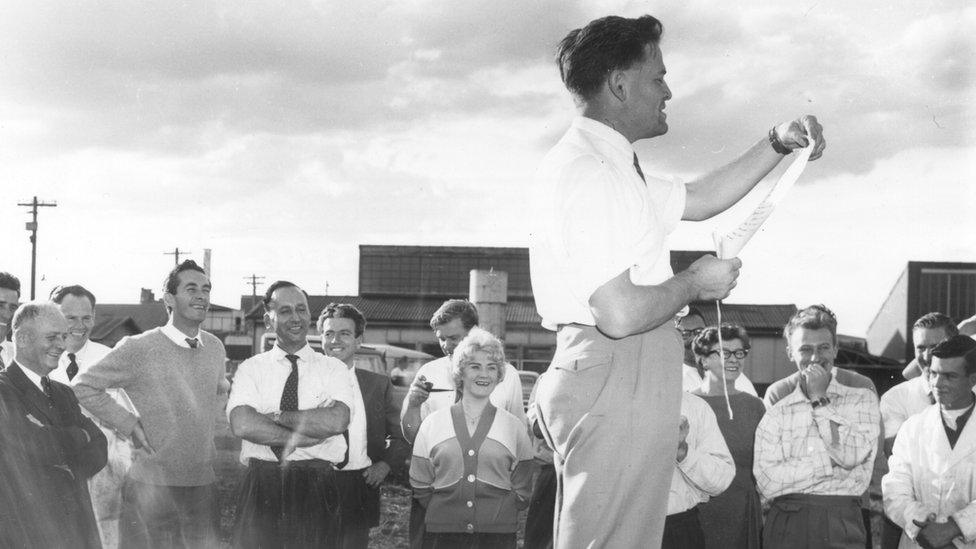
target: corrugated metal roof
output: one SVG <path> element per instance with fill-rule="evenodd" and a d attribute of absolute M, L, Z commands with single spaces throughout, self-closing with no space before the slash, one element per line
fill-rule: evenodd
<path fill-rule="evenodd" d="M 115 318 L 130 317 L 141 331 L 146 331 L 166 324 L 168 320 L 168 315 L 164 304 L 160 300 L 151 303 L 129 304 L 96 304 L 96 318 L 100 321 Z"/>
<path fill-rule="evenodd" d="M 748 330 L 781 330 L 797 310 L 796 306 L 792 304 L 740 304 L 722 303 L 722 323 L 736 324 L 744 327 Z M 707 325 L 711 325 L 717 323 L 717 314 L 714 302 L 696 303 L 694 305 L 702 314 Z"/>

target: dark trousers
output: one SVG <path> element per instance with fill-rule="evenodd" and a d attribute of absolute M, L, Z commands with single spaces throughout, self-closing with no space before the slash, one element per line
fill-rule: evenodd
<path fill-rule="evenodd" d="M 409 549 L 421 549 L 424 545 L 424 537 L 426 530 L 425 519 L 426 513 L 426 509 L 418 503 L 417 499 L 411 497 L 411 506 L 409 526 Z"/>
<path fill-rule="evenodd" d="M 859 497 L 855 496 L 837 496 L 794 494 L 789 494 L 773 499 L 763 529 L 763 549 L 863 549 L 866 537 L 865 527 Z"/>
<path fill-rule="evenodd" d="M 480 533 L 453 533 L 433 533 L 429 532 L 424 535 L 422 549 L 515 549 L 517 543 L 516 534 Z"/>
<path fill-rule="evenodd" d="M 162 486 L 143 483 L 127 478 L 123 486 L 122 505 L 120 524 L 120 548 L 206 548 L 217 547 L 216 526 L 216 504 L 212 485 L 196 486 Z"/>
<path fill-rule="evenodd" d="M 552 543 L 557 483 L 555 468 L 553 464 L 545 464 L 540 467 L 533 490 L 532 497 L 528 511 L 525 527 L 524 545 L 525 549 L 546 549 L 551 547 Z"/>
<path fill-rule="evenodd" d="M 699 549 L 705 546 L 704 536 L 699 517 L 699 511 L 696 506 L 686 511 L 666 516 L 661 549 Z"/>
<path fill-rule="evenodd" d="M 371 527 L 378 525 L 380 513 L 379 496 L 379 490 L 368 486 L 363 475 L 363 470 L 355 470 L 343 471 L 335 471 L 340 501 L 340 527 L 339 531 L 340 547 L 344 549 L 367 549 L 369 542 L 369 533 Z"/>
<path fill-rule="evenodd" d="M 339 501 L 333 466 L 330 462 L 315 460 L 288 462 L 283 467 L 276 462 L 251 460 L 240 489 L 234 533 L 234 546 L 250 549 L 307 548 L 335 548 L 338 544 Z"/>
<path fill-rule="evenodd" d="M 897 549 L 903 532 L 903 529 L 897 524 L 889 519 L 887 515 L 883 515 L 882 529 L 881 534 L 881 549 Z"/>

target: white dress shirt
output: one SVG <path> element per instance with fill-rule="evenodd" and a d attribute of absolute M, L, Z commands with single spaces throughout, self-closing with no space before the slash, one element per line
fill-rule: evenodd
<path fill-rule="evenodd" d="M 698 373 L 697 368 L 684 364 L 682 372 L 683 376 L 682 381 L 682 389 L 687 392 L 691 392 L 697 389 L 702 385 L 703 379 Z M 734 383 L 734 388 L 741 392 L 747 393 L 758 398 L 758 395 L 753 385 L 743 372 L 740 372 Z"/>
<path fill-rule="evenodd" d="M 262 415 L 280 410 L 280 403 L 283 390 L 292 368 L 286 352 L 276 345 L 270 350 L 252 357 L 241 363 L 235 375 L 226 410 L 228 417 L 237 406 L 248 405 Z M 343 361 L 315 352 L 307 345 L 294 354 L 298 356 L 298 410 L 307 410 L 325 404 L 330 400 L 342 402 L 350 408 L 350 421 L 354 416 L 354 401 L 349 371 Z M 339 463 L 345 458 L 346 444 L 342 435 L 335 435 L 314 446 L 298 448 L 285 459 L 291 461 L 316 459 Z M 245 465 L 252 458 L 268 461 L 278 461 L 270 447 L 243 440 L 240 459 Z"/>
<path fill-rule="evenodd" d="M 353 367 L 349 367 L 348 371 L 352 387 L 353 401 L 351 408 L 351 416 L 348 429 L 349 433 L 349 462 L 342 470 L 360 470 L 368 467 L 373 464 L 367 453 L 367 427 L 365 406 L 360 385 Z"/>
<path fill-rule="evenodd" d="M 671 515 L 688 510 L 725 491 L 731 483 L 735 475 L 735 464 L 710 406 L 703 399 L 683 391 L 681 406 L 681 415 L 687 418 L 689 429 L 686 439 L 688 453 L 681 462 L 676 462 L 667 502 L 667 514 Z"/>
<path fill-rule="evenodd" d="M 634 148 L 623 135 L 603 123 L 584 117 L 576 117 L 568 131 L 543 160 L 535 176 L 532 218 L 535 223 L 530 238 L 531 278 L 536 303 L 544 327 L 553 330 L 560 324 L 574 323 L 596 325 L 587 301 L 597 288 L 629 269 L 630 281 L 638 285 L 658 285 L 672 276 L 667 237 L 676 227 L 684 212 L 686 196 L 684 183 L 647 176 L 643 181 L 634 168 Z"/>
<path fill-rule="evenodd" d="M 924 375 L 898 384 L 886 391 L 880 398 L 880 411 L 884 427 L 884 438 L 892 438 L 897 434 L 902 424 L 911 416 L 922 411 L 932 405 L 931 390 Z"/>
<path fill-rule="evenodd" d="M 191 348 L 190 344 L 187 342 L 187 338 L 196 339 L 198 348 L 203 346 L 203 341 L 200 335 L 199 326 L 196 335 L 192 336 L 188 336 L 174 326 L 171 316 L 167 324 L 161 327 L 162 333 L 177 345 L 184 348 Z"/>
<path fill-rule="evenodd" d="M 450 357 L 442 357 L 424 364 L 417 372 L 417 377 L 423 375 L 427 381 L 432 383 L 432 389 L 451 389 L 450 391 L 432 392 L 429 397 L 421 406 L 421 421 L 437 410 L 451 407 L 455 402 L 456 395 L 454 382 L 451 373 L 452 366 Z M 506 410 L 527 425 L 523 401 L 523 394 L 521 381 L 517 370 L 511 364 L 505 363 L 505 376 L 495 388 L 490 396 L 490 402 L 498 408 Z"/>
<path fill-rule="evenodd" d="M 23 365 L 18 364 L 21 370 L 25 375 L 37 388 L 43 392 L 43 387 L 41 381 L 42 377 Z"/>

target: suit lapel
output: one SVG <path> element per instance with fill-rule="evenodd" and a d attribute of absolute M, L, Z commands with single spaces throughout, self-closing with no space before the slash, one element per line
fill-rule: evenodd
<path fill-rule="evenodd" d="M 948 467 L 952 467 L 964 459 L 970 458 L 976 449 L 976 419 L 976 410 L 967 421 L 949 457 Z"/>
<path fill-rule="evenodd" d="M 60 424 L 56 409 L 53 408 L 51 403 L 41 390 L 23 373 L 19 364 L 13 363 L 7 370 L 9 378 L 20 394 L 29 412 L 35 414 L 40 419 L 44 419 L 49 424 Z"/>

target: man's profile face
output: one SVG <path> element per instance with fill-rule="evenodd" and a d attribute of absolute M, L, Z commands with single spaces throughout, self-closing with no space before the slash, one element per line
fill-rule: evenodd
<path fill-rule="evenodd" d="M 11 289 L 5 288 L 0 288 L 0 339 L 4 339 L 9 331 L 12 318 L 19 305 L 19 296 L 17 292 Z"/>
<path fill-rule="evenodd" d="M 939 343 L 948 337 L 944 327 L 936 328 L 917 328 L 913 330 L 913 340 L 915 347 L 915 354 L 921 368 L 925 369 L 930 367 L 932 358 L 931 353 L 932 349 Z"/>
<path fill-rule="evenodd" d="M 645 45 L 644 60 L 633 65 L 626 71 L 631 75 L 628 100 L 629 115 L 635 125 L 643 129 L 638 139 L 649 138 L 665 134 L 669 130 L 664 111 L 666 101 L 671 98 L 671 92 L 665 81 L 666 70 L 660 48 L 653 44 Z"/>
<path fill-rule="evenodd" d="M 933 396 L 941 408 L 948 410 L 953 410 L 965 407 L 972 403 L 972 389 L 976 380 L 976 374 L 967 375 L 965 371 L 965 358 L 957 357 L 941 359 L 935 356 L 931 363 L 929 380 L 933 390 Z"/>
<path fill-rule="evenodd" d="M 434 334 L 438 341 L 444 355 L 450 357 L 457 346 L 464 337 L 468 334 L 469 330 L 464 328 L 463 324 L 459 318 L 455 318 L 446 323 L 438 325 L 434 328 Z"/>
<path fill-rule="evenodd" d="M 336 358 L 351 366 L 353 358 L 362 341 L 362 337 L 355 335 L 356 328 L 354 319 L 333 317 L 324 319 L 322 323 L 322 345 L 326 355 Z"/>
<path fill-rule="evenodd" d="M 695 355 L 692 349 L 692 343 L 694 339 L 701 331 L 705 327 L 705 323 L 701 316 L 693 313 L 682 318 L 680 322 L 680 328 L 684 344 L 684 363 L 688 365 L 694 365 L 696 361 Z"/>
<path fill-rule="evenodd" d="M 19 329 L 26 332 L 22 337 L 18 337 L 17 346 L 17 358 L 37 374 L 44 375 L 57 368 L 60 356 L 65 350 L 65 341 L 68 329 L 68 325 L 61 313 L 54 311 L 45 311 Z"/>
<path fill-rule="evenodd" d="M 275 332 L 278 346 L 287 351 L 297 350 L 304 347 L 311 320 L 310 311 L 304 292 L 293 286 L 283 286 L 276 289 L 272 294 L 268 312 L 264 315 L 267 326 Z"/>
<path fill-rule="evenodd" d="M 837 349 L 834 336 L 828 328 L 812 329 L 800 327 L 793 331 L 788 340 L 788 350 L 790 358 L 800 372 L 814 364 L 818 364 L 830 373 L 837 354 Z"/>
<path fill-rule="evenodd" d="M 66 340 L 67 351 L 73 353 L 81 349 L 89 339 L 91 330 L 94 324 L 94 311 L 90 301 L 87 297 L 68 294 L 63 298 L 59 307 L 68 324 L 68 336 Z"/>

